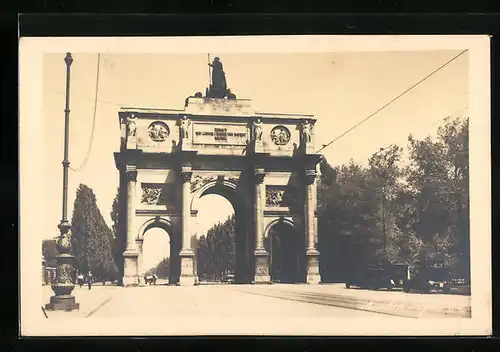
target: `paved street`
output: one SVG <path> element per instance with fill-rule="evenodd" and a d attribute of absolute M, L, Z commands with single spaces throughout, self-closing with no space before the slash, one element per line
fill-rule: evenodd
<path fill-rule="evenodd" d="M 131 288 L 124 288 L 113 286 L 93 286 L 91 291 L 86 288 L 75 288 L 74 293 L 80 305 L 79 312 L 46 312 L 49 318 L 64 317 L 129 317 L 156 318 L 168 316 L 199 317 L 253 317 L 274 316 L 295 318 L 300 317 L 370 317 L 386 315 L 405 317 L 440 316 L 468 317 L 470 313 L 470 296 L 434 294 L 409 294 L 399 291 L 390 292 L 347 289 L 341 284 L 321 285 L 295 285 L 275 284 L 273 285 L 204 285 L 192 287 L 167 286 L 163 285 Z M 52 293 L 49 287 L 45 286 L 43 300 L 47 303 Z"/>
<path fill-rule="evenodd" d="M 376 315 L 373 313 L 329 306 L 324 306 L 284 299 L 279 299 L 251 293 L 254 288 L 247 286 L 236 291 L 232 285 L 186 287 L 164 286 L 134 288 L 122 291 L 118 294 L 107 304 L 92 315 L 96 317 L 114 316 L 155 317 L 173 316 L 194 317 L 260 317 L 264 316 L 297 317 L 358 316 L 362 317 Z M 130 304 L 133 302 L 142 302 L 138 305 Z M 126 306 L 127 310 L 122 309 Z"/>
<path fill-rule="evenodd" d="M 445 294 L 435 292 L 428 294 L 408 293 L 398 290 L 389 291 L 385 290 L 376 291 L 351 288 L 347 290 L 343 284 L 324 284 L 320 285 L 278 285 L 252 286 L 248 292 L 279 298 L 312 303 L 324 306 L 333 306 L 373 312 L 381 314 L 415 318 L 422 317 L 443 317 L 466 318 L 470 317 L 470 296 L 461 295 Z M 244 286 L 232 286 L 236 289 L 246 290 Z"/>
<path fill-rule="evenodd" d="M 76 301 L 80 304 L 80 309 L 77 311 L 68 312 L 54 311 L 45 311 L 49 318 L 55 317 L 65 317 L 69 316 L 74 317 L 85 317 L 90 314 L 95 310 L 100 308 L 103 305 L 109 303 L 112 298 L 124 288 L 116 286 L 99 286 L 92 286 L 92 290 L 88 290 L 87 286 L 80 287 L 76 286 L 72 294 L 76 297 Z M 53 293 L 50 286 L 43 286 L 43 293 L 42 304 L 43 306 L 48 303 Z"/>

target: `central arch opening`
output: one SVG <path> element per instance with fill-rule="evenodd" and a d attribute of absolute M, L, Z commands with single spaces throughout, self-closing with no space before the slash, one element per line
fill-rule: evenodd
<path fill-rule="evenodd" d="M 299 235 L 292 225 L 286 222 L 278 221 L 269 228 L 268 234 L 264 242 L 265 247 L 269 254 L 270 276 L 272 282 L 281 283 L 298 283 L 304 281 L 303 269 L 304 265 L 303 250 L 304 246 Z"/>
<path fill-rule="evenodd" d="M 180 247 L 179 236 L 168 220 L 157 217 L 154 219 L 149 219 L 143 226 L 138 244 L 140 249 L 139 264 L 139 282 L 143 284 L 168 284 L 172 285 L 178 283 L 179 277 L 180 259 L 179 255 Z"/>
<path fill-rule="evenodd" d="M 196 218 L 196 225 L 195 239 L 193 245 L 196 257 L 195 264 L 195 270 L 198 276 L 200 284 L 217 283 L 231 283 L 235 282 L 236 265 L 236 221 L 235 208 L 229 199 L 232 199 L 227 193 L 227 187 L 219 187 L 215 186 L 206 190 L 200 197 L 198 203 L 198 212 Z"/>

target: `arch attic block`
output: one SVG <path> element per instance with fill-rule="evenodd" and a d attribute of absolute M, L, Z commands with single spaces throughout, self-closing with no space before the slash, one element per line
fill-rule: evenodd
<path fill-rule="evenodd" d="M 275 224 L 285 222 L 302 238 L 297 269 L 301 282 L 320 283 L 319 254 L 316 248 L 316 166 L 321 156 L 314 153 L 314 125 L 317 119 L 312 115 L 269 113 L 254 111 L 251 100 L 231 99 L 188 98 L 184 110 L 133 108 L 123 108 L 118 112 L 121 135 L 120 151 L 115 153 L 116 166 L 119 171 L 122 209 L 127 209 L 120 219 L 126 232 L 127 243 L 125 254 L 124 286 L 140 285 L 140 278 L 145 269 L 141 267 L 142 239 L 145 231 L 154 226 L 162 227 L 167 231 L 173 244 L 171 282 L 180 285 L 196 285 L 199 281 L 197 275 L 195 237 L 198 212 L 214 210 L 198 208 L 199 198 L 207 194 L 218 194 L 228 199 L 236 211 L 236 263 L 235 274 L 237 283 L 268 283 L 275 281 L 270 266 L 273 262 L 266 244 L 270 228 Z"/>

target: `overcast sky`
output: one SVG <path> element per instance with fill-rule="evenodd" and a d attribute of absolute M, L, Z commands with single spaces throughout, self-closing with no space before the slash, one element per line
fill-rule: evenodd
<path fill-rule="evenodd" d="M 229 88 L 240 98 L 251 99 L 256 110 L 260 112 L 299 113 L 313 113 L 318 120 L 315 131 L 317 149 L 369 115 L 459 53 L 455 50 L 392 52 L 269 54 L 235 54 L 211 53 L 212 57 L 218 55 L 223 63 Z M 98 205 L 107 223 L 112 225 L 109 214 L 118 183 L 118 176 L 112 152 L 118 151 L 120 141 L 118 111 L 120 107 L 149 107 L 183 109 L 185 97 L 199 91 L 204 92 L 208 82 L 207 54 L 121 54 L 103 53 L 101 59 L 95 133 L 88 163 L 81 172 L 69 172 L 69 186 L 68 213 L 71 218 L 77 185 L 83 183 L 94 189 Z M 439 121 L 447 116 L 468 116 L 468 57 L 466 53 L 429 79 L 322 152 L 330 164 L 335 165 L 348 162 L 350 158 L 362 163 L 375 151 L 392 143 L 405 146 L 409 132 L 421 139 L 436 130 Z M 46 54 L 44 58 L 43 103 L 45 148 L 44 153 L 45 219 L 43 238 L 58 236 L 57 226 L 61 219 L 62 173 L 65 95 L 65 72 L 64 54 Z M 77 168 L 85 158 L 91 132 L 96 80 L 97 54 L 74 52 L 71 70 L 70 160 L 72 168 Z M 233 207 L 225 200 L 217 202 L 220 218 L 214 218 L 213 213 L 202 210 L 214 208 L 217 197 L 210 197 L 200 209 L 202 228 L 208 228 L 215 222 L 225 219 Z"/>

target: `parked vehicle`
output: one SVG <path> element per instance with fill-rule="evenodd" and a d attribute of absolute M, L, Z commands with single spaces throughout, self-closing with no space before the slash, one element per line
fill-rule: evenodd
<path fill-rule="evenodd" d="M 398 288 L 402 289 L 406 286 L 409 279 L 409 266 L 405 264 L 388 264 L 384 266 L 385 274 L 389 280 L 389 284 L 388 289 Z"/>
<path fill-rule="evenodd" d="M 234 283 L 235 281 L 235 275 L 233 274 L 228 274 L 224 276 L 221 281 L 225 283 Z"/>
<path fill-rule="evenodd" d="M 441 261 L 425 261 L 416 263 L 415 267 L 407 284 L 405 287 L 405 292 L 417 291 L 416 292 L 428 293 L 432 290 L 441 291 L 448 294 L 453 283 L 451 272 L 449 268 L 445 267 Z"/>
<path fill-rule="evenodd" d="M 388 264 L 376 265 L 369 265 L 363 268 L 352 270 L 346 282 L 346 289 L 355 286 L 360 288 L 364 288 L 377 290 L 381 288 L 389 289 L 398 288 L 403 288 L 406 286 L 408 279 L 408 266 L 403 264 L 396 264 L 386 263 Z"/>

